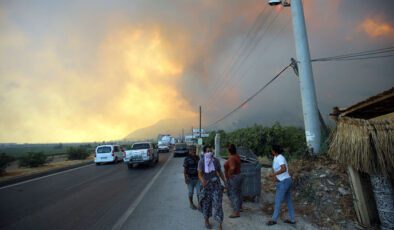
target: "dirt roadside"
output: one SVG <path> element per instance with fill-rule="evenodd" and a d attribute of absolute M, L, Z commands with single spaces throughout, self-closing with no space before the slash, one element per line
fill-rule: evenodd
<path fill-rule="evenodd" d="M 93 156 L 89 156 L 86 160 L 68 160 L 65 158 L 61 161 L 51 162 L 36 168 L 16 168 L 5 171 L 0 177 L 0 184 L 4 185 L 12 183 L 13 181 L 17 182 L 22 181 L 25 179 L 32 179 L 36 175 L 38 176 L 46 173 L 50 174 L 52 172 L 58 172 L 64 169 L 68 169 L 74 166 L 82 165 L 90 163 L 93 163 Z"/>
<path fill-rule="evenodd" d="M 346 172 L 339 166 L 324 156 L 318 158 L 297 160 L 289 163 L 290 172 L 294 182 L 291 195 L 295 211 L 296 225 L 290 225 L 282 222 L 288 218 L 287 205 L 283 203 L 277 224 L 272 226 L 267 226 L 266 222 L 270 220 L 273 213 L 276 187 L 274 183 L 268 176 L 272 169 L 264 167 L 261 170 L 261 177 L 262 187 L 261 196 L 259 202 L 251 202 L 245 201 L 243 206 L 249 210 L 242 213 L 240 218 L 233 219 L 227 218 L 232 212 L 231 203 L 226 193 L 223 198 L 223 206 L 225 217 L 224 226 L 228 229 L 265 229 L 280 230 L 293 229 L 313 230 L 318 229 L 329 230 L 333 229 L 354 230 L 359 229 L 355 222 L 356 215 L 354 211 L 352 200 Z M 226 160 L 221 160 L 222 165 Z"/>

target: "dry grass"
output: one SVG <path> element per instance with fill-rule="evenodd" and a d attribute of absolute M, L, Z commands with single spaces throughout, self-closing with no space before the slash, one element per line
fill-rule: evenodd
<path fill-rule="evenodd" d="M 0 176 L 0 181 L 6 180 L 23 176 L 25 176 L 33 174 L 51 170 L 69 166 L 86 162 L 92 162 L 94 157 L 90 155 L 87 159 L 83 160 L 69 160 L 52 163 L 49 163 L 39 167 L 35 168 L 20 168 L 6 171 L 5 173 Z"/>
<path fill-rule="evenodd" d="M 266 156 L 258 156 L 258 157 L 260 164 L 265 165 L 272 165 L 272 161 Z"/>
<path fill-rule="evenodd" d="M 394 155 L 392 151 L 394 148 L 394 119 L 378 120 L 367 120 L 344 117 L 338 120 L 336 127 L 330 138 L 330 143 L 329 156 L 342 164 L 349 165 L 357 170 L 371 174 L 394 175 Z"/>

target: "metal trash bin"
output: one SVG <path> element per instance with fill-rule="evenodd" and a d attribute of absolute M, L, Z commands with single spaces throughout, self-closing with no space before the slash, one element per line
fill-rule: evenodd
<path fill-rule="evenodd" d="M 241 160 L 241 173 L 244 177 L 242 187 L 242 195 L 243 197 L 247 196 L 252 197 L 256 203 L 259 200 L 261 192 L 261 165 L 258 160 L 257 156 L 254 154 L 252 150 L 242 147 L 237 147 L 237 151 L 240 156 Z"/>

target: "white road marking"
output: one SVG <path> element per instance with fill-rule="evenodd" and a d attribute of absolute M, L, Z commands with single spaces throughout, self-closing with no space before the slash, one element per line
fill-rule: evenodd
<path fill-rule="evenodd" d="M 75 168 L 71 169 L 56 173 L 40 177 L 24 181 L 14 184 L 13 184 L 6 186 L 0 188 L 0 190 L 16 186 L 27 183 L 43 179 L 49 177 L 57 175 L 62 174 L 73 171 L 87 167 L 94 165 L 94 164 L 95 163 L 91 164 Z"/>
<path fill-rule="evenodd" d="M 163 166 L 152 179 L 149 183 L 140 194 L 137 198 L 129 207 L 126 211 L 118 220 L 113 227 L 112 230 L 120 230 L 123 226 L 124 224 L 130 216 L 134 211 L 139 204 L 143 199 L 146 194 L 152 186 L 159 176 L 164 169 L 170 161 L 172 158 L 172 156 L 170 154 L 167 160 Z"/>

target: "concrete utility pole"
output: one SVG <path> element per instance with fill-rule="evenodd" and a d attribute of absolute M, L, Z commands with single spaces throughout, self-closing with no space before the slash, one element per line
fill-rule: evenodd
<path fill-rule="evenodd" d="M 202 138 L 201 133 L 201 106 L 199 106 L 199 110 L 200 114 L 199 119 L 199 131 L 200 135 L 199 133 L 199 138 Z"/>
<path fill-rule="evenodd" d="M 307 34 L 303 9 L 302 0 L 292 0 L 291 3 L 293 27 L 297 57 L 299 64 L 299 73 L 300 87 L 302 102 L 306 139 L 308 148 L 313 148 L 313 153 L 316 154 L 320 152 L 321 133 L 320 128 L 318 111 L 315 88 L 310 57 Z"/>
<path fill-rule="evenodd" d="M 218 132 L 215 137 L 215 157 L 217 157 L 220 153 L 220 135 Z"/>

